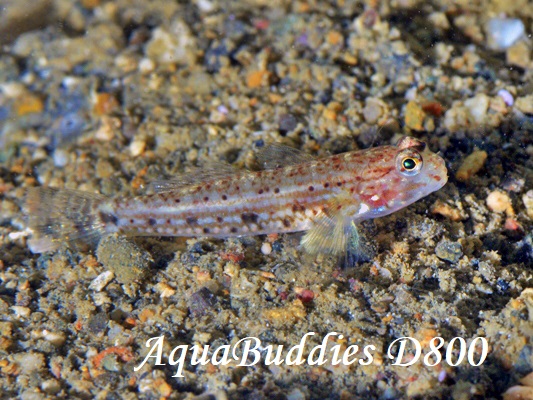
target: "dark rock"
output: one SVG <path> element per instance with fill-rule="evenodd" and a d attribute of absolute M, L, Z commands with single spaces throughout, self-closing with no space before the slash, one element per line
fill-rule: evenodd
<path fill-rule="evenodd" d="M 284 114 L 280 116 L 279 121 L 279 130 L 281 134 L 285 134 L 294 130 L 297 126 L 298 122 L 295 116 L 291 114 Z"/>
<path fill-rule="evenodd" d="M 191 296 L 188 300 L 188 304 L 189 310 L 194 317 L 199 317 L 206 314 L 207 311 L 215 306 L 217 302 L 216 296 L 208 289 L 205 286 L 200 289 L 191 295 Z"/>

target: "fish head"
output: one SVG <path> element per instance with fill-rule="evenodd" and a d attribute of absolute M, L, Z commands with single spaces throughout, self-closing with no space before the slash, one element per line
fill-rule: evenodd
<path fill-rule="evenodd" d="M 448 178 L 444 158 L 429 150 L 425 143 L 415 138 L 409 137 L 403 137 L 396 146 L 388 146 L 382 149 L 379 166 L 373 166 L 369 164 L 366 168 L 366 179 L 362 182 L 359 192 L 360 199 L 363 205 L 362 210 L 366 211 L 360 219 L 373 218 L 390 214 L 409 205 L 441 188 L 446 184 Z"/>

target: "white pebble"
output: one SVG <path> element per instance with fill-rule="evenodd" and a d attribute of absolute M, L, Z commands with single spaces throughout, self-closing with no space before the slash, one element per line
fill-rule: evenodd
<path fill-rule="evenodd" d="M 8 235 L 8 236 L 11 241 L 15 241 L 20 239 L 21 238 L 26 237 L 30 234 L 26 231 L 19 231 L 17 232 L 10 232 Z"/>
<path fill-rule="evenodd" d="M 41 384 L 41 390 L 42 390 L 46 393 L 52 395 L 57 394 L 61 389 L 61 387 L 58 381 L 54 379 L 50 379 L 43 381 Z"/>
<path fill-rule="evenodd" d="M 475 95 L 475 97 L 465 100 L 464 104 L 469 111 L 472 117 L 476 123 L 482 125 L 485 121 L 486 116 L 490 100 L 488 96 L 482 93 Z"/>
<path fill-rule="evenodd" d="M 487 33 L 488 44 L 491 48 L 503 50 L 508 48 L 524 35 L 525 28 L 523 23 L 520 19 L 502 18 L 493 18 L 488 22 L 486 27 Z"/>
<path fill-rule="evenodd" d="M 404 96 L 406 100 L 411 101 L 412 99 L 412 101 L 416 100 L 418 93 L 417 87 L 412 87 L 405 92 L 405 96 Z"/>
<path fill-rule="evenodd" d="M 272 245 L 268 242 L 264 242 L 261 247 L 261 252 L 265 255 L 269 255 L 272 251 Z"/>
<path fill-rule="evenodd" d="M 57 346 L 58 346 L 62 345 L 65 341 L 66 339 L 65 335 L 61 332 L 50 332 L 45 330 L 44 329 L 43 334 L 44 339 L 48 341 Z"/>
<path fill-rule="evenodd" d="M 0 92 L 8 98 L 16 98 L 22 96 L 25 90 L 24 85 L 18 82 L 5 82 L 7 83 L 2 83 L 0 86 Z"/>
<path fill-rule="evenodd" d="M 71 76 L 66 76 L 62 81 L 62 86 L 63 86 L 68 89 L 70 89 L 74 88 L 82 83 L 82 81 L 80 78 Z"/>
<path fill-rule="evenodd" d="M 155 68 L 155 64 L 154 61 L 148 58 L 145 58 L 141 59 L 138 65 L 138 67 L 139 71 L 143 74 L 147 74 L 153 72 Z"/>
<path fill-rule="evenodd" d="M 111 271 L 106 271 L 101 274 L 92 281 L 89 287 L 89 289 L 93 290 L 98 292 L 104 289 L 107 284 L 114 278 L 114 273 Z"/>
<path fill-rule="evenodd" d="M 512 212 L 512 205 L 511 200 L 507 193 L 502 192 L 497 190 L 492 192 L 487 196 L 486 203 L 488 208 L 492 211 L 498 213 L 508 212 Z"/>
<path fill-rule="evenodd" d="M 30 308 L 21 306 L 13 306 L 9 308 L 17 315 L 15 316 L 19 317 L 26 318 L 30 316 L 31 312 Z"/>
<path fill-rule="evenodd" d="M 48 158 L 48 154 L 47 153 L 44 149 L 40 148 L 38 148 L 33 152 L 32 157 L 34 161 L 40 161 L 45 159 Z"/>
<path fill-rule="evenodd" d="M 212 2 L 208 0 L 197 0 L 197 5 L 200 11 L 206 13 L 210 12 L 214 10 L 214 6 Z"/>
<path fill-rule="evenodd" d="M 129 148 L 131 155 L 134 157 L 141 155 L 144 151 L 146 147 L 146 142 L 143 140 L 135 140 L 130 144 Z"/>
<path fill-rule="evenodd" d="M 35 373 L 44 367 L 45 363 L 44 355 L 35 351 L 22 351 L 13 355 L 13 360 L 20 368 L 22 373 L 27 375 L 30 374 Z M 29 398 L 23 395 L 22 394 L 21 398 Z"/>
<path fill-rule="evenodd" d="M 54 151 L 53 159 L 54 161 L 54 165 L 59 168 L 65 167 L 67 165 L 69 157 L 66 151 L 61 149 L 58 149 Z"/>

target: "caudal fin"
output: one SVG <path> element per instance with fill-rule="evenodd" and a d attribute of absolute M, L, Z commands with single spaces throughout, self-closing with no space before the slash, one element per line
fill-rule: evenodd
<path fill-rule="evenodd" d="M 86 192 L 72 190 L 49 188 L 32 188 L 27 191 L 25 202 L 25 209 L 28 225 L 32 232 L 32 238 L 27 242 L 32 253 L 40 253 L 55 250 L 63 244 L 74 241 L 93 242 L 100 238 L 105 232 L 105 223 L 100 216 L 99 205 L 107 199 L 103 196 Z"/>

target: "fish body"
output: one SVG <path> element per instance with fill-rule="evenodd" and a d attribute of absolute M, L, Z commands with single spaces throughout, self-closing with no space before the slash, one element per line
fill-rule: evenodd
<path fill-rule="evenodd" d="M 155 184 L 155 193 L 141 196 L 108 198 L 77 191 L 37 188 L 30 190 L 26 202 L 29 218 L 29 225 L 35 234 L 29 243 L 33 252 L 52 251 L 65 241 L 92 238 L 115 232 L 130 236 L 195 236 L 224 237 L 307 231 L 301 242 L 308 251 L 338 254 L 345 249 L 355 224 L 366 219 L 380 217 L 396 211 L 441 188 L 447 182 L 447 172 L 443 158 L 428 150 L 424 142 L 406 136 L 395 146 L 384 146 L 317 159 L 284 146 L 269 146 L 258 156 L 266 168 L 260 171 L 241 171 L 223 167 L 183 179 Z"/>

